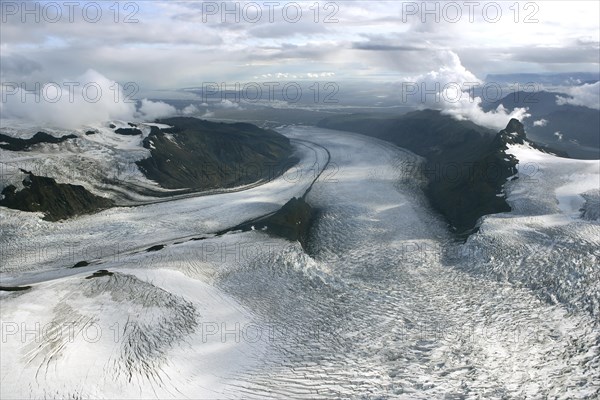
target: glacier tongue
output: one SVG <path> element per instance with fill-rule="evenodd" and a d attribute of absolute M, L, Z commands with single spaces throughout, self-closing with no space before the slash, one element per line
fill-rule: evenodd
<path fill-rule="evenodd" d="M 337 398 L 371 397 L 430 398 L 452 397 L 519 398 L 529 397 L 584 398 L 600 389 L 596 377 L 599 363 L 597 324 L 584 310 L 569 310 L 551 303 L 531 290 L 474 273 L 479 261 L 500 262 L 488 247 L 474 248 L 456 243 L 445 232 L 444 226 L 431 212 L 412 184 L 399 181 L 419 159 L 412 154 L 360 135 L 342 135 L 334 131 L 292 128 L 286 134 L 306 137 L 328 148 L 338 171 L 331 179 L 318 182 L 306 200 L 322 212 L 314 231 L 312 254 L 318 268 L 334 279 L 324 287 L 302 277 L 294 278 L 282 273 L 268 273 L 275 267 L 266 259 L 258 259 L 251 267 L 228 273 L 219 283 L 227 291 L 268 320 L 284 326 L 300 325 L 318 328 L 318 338 L 308 333 L 290 343 L 274 343 L 264 375 L 249 370 L 245 385 L 257 399 L 271 392 L 274 398 L 310 398 L 315 396 Z"/>

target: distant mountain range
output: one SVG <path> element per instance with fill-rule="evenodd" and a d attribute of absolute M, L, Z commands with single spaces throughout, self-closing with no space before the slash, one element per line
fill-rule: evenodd
<path fill-rule="evenodd" d="M 600 159 L 600 110 L 568 104 L 561 105 L 557 104 L 557 97 L 568 97 L 567 95 L 556 92 L 550 92 L 542 91 L 531 93 L 521 91 L 513 93 L 495 102 L 482 105 L 485 112 L 495 109 L 501 104 L 508 109 L 512 109 L 516 107 L 526 107 L 531 116 L 524 121 L 529 137 L 536 142 L 546 144 L 555 149 L 566 152 L 569 157 L 585 159 Z"/>
<path fill-rule="evenodd" d="M 490 74 L 486 76 L 485 81 L 508 85 L 516 83 L 524 84 L 531 83 L 548 86 L 558 86 L 589 83 L 593 83 L 600 80 L 600 74 L 596 73 L 580 72 L 568 72 L 564 73 L 524 73 L 502 74 Z"/>

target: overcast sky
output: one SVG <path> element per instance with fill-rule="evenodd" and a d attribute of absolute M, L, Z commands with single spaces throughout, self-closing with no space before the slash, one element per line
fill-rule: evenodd
<path fill-rule="evenodd" d="M 520 2 L 514 7 L 514 2 L 481 2 L 471 8 L 461 1 L 445 7 L 445 3 L 438 3 L 439 23 L 434 13 L 423 15 L 422 2 L 311 1 L 305 2 L 282 2 L 273 8 L 268 1 L 231 3 L 228 8 L 238 7 L 240 22 L 235 22 L 235 15 L 222 15 L 221 2 L 163 2 L 155 1 L 119 2 L 119 15 L 115 14 L 114 1 L 101 2 L 102 15 L 96 23 L 96 8 L 88 2 L 79 2 L 71 10 L 61 2 L 39 4 L 39 22 L 36 22 L 35 5 L 29 4 L 32 14 L 24 14 L 21 2 L 2 2 L 1 47 L 1 77 L 3 81 L 36 81 L 61 80 L 76 77 L 91 68 L 119 82 L 135 81 L 143 88 L 154 89 L 196 86 L 209 81 L 242 82 L 273 79 L 313 79 L 318 76 L 333 80 L 375 80 L 394 81 L 440 69 L 448 58 L 455 62 L 455 54 L 463 67 L 481 79 L 490 73 L 599 71 L 599 1 L 568 2 L 550 1 Z M 296 20 L 296 3 L 302 6 L 302 16 Z M 139 22 L 125 23 L 127 15 Z M 497 13 L 496 4 L 502 6 L 501 17 Z M 426 6 L 435 11 L 436 2 Z M 315 14 L 314 4 L 318 4 L 319 14 Z"/>

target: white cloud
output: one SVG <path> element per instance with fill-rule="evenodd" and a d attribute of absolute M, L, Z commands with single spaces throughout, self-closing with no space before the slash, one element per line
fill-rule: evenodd
<path fill-rule="evenodd" d="M 367 80 L 387 79 L 391 75 L 417 74 L 430 68 L 430 52 L 449 48 L 460 54 L 464 64 L 481 76 L 487 73 L 551 71 L 598 71 L 598 2 L 572 3 L 565 7 L 558 2 L 544 2 L 536 16 L 540 19 L 540 23 L 526 23 L 522 20 L 530 14 L 522 8 L 517 16 L 511 2 L 500 2 L 503 18 L 495 24 L 484 20 L 482 11 L 483 5 L 479 5 L 473 21 L 469 21 L 469 9 L 458 2 L 462 12 L 461 21 L 450 23 L 443 18 L 438 24 L 430 13 L 423 24 L 420 13 L 403 22 L 402 6 L 407 2 L 384 2 L 380 4 L 364 1 L 342 2 L 335 17 L 340 22 L 328 24 L 323 21 L 330 13 L 321 7 L 320 22 L 315 24 L 310 2 L 302 3 L 303 17 L 299 23 L 291 24 L 282 19 L 281 6 L 277 7 L 275 23 L 264 18 L 258 23 L 249 23 L 243 19 L 238 23 L 220 23 L 220 15 L 211 16 L 209 23 L 202 23 L 201 2 L 177 2 L 153 1 L 144 3 L 135 16 L 139 23 L 113 23 L 110 2 L 100 2 L 104 17 L 97 23 L 89 23 L 77 15 L 74 22 L 69 22 L 67 8 L 62 6 L 63 18 L 57 23 L 37 23 L 30 17 L 24 25 L 20 15 L 9 16 L 2 28 L 3 81 L 35 80 L 42 82 L 59 75 L 74 76 L 91 65 L 121 82 L 134 80 L 145 89 L 168 89 L 197 85 L 200 81 L 244 81 L 256 76 L 268 79 L 282 69 L 290 78 L 305 77 L 308 65 L 313 76 L 318 71 L 335 71 L 338 80 L 363 77 Z M 422 2 L 414 2 L 419 9 L 424 6 Z M 166 69 L 176 73 L 165 74 Z M 514 23 L 515 15 L 521 20 Z"/>
<path fill-rule="evenodd" d="M 557 104 L 562 105 L 568 104 L 582 106 L 594 109 L 600 109 L 600 81 L 593 84 L 585 84 L 580 86 L 576 86 L 568 89 L 566 94 L 571 97 L 565 97 L 557 96 Z"/>
<path fill-rule="evenodd" d="M 121 86 L 94 70 L 88 70 L 87 72 L 75 79 L 68 79 L 58 82 L 41 85 L 38 93 L 8 86 L 2 87 L 2 113 L 4 118 L 14 118 L 26 120 L 40 124 L 63 128 L 76 128 L 87 124 L 117 119 L 127 120 L 132 118 L 136 110 L 135 102 L 128 99 Z"/>
<path fill-rule="evenodd" d="M 200 110 L 194 104 L 190 104 L 182 110 L 182 114 L 185 115 L 190 115 L 197 114 Z"/>
<path fill-rule="evenodd" d="M 214 117 L 215 114 L 207 109 L 205 113 L 200 117 L 202 118 L 210 118 Z"/>
<path fill-rule="evenodd" d="M 541 119 L 533 122 L 533 126 L 537 126 L 542 127 L 546 126 L 548 122 L 546 119 Z"/>
<path fill-rule="evenodd" d="M 482 101 L 478 96 L 474 99 L 461 101 L 457 103 L 450 103 L 449 107 L 445 108 L 442 112 L 451 115 L 460 120 L 467 119 L 479 125 L 493 129 L 503 129 L 512 118 L 522 121 L 531 115 L 527 113 L 527 108 L 514 108 L 511 112 L 500 105 L 493 111 L 484 112 L 480 106 Z"/>
<path fill-rule="evenodd" d="M 13 118 L 30 122 L 43 126 L 71 129 L 79 128 L 86 125 L 114 120 L 152 120 L 176 114 L 176 109 L 172 106 L 162 102 L 154 102 L 147 99 L 142 99 L 140 109 L 136 110 L 136 102 L 131 97 L 129 91 L 125 91 L 121 85 L 96 71 L 91 69 L 75 79 L 65 79 L 40 85 L 38 91 L 29 91 L 23 89 L 32 89 L 6 85 L 1 88 L 2 98 L 0 109 L 3 118 L 9 119 Z"/>
<path fill-rule="evenodd" d="M 240 109 L 240 104 L 236 102 L 232 102 L 231 100 L 225 99 L 218 103 L 221 108 L 230 109 Z"/>
<path fill-rule="evenodd" d="M 450 51 L 444 51 L 438 55 L 441 65 L 438 69 L 419 76 L 407 79 L 403 85 L 406 95 L 403 99 L 432 108 L 441 109 L 443 113 L 450 115 L 459 120 L 470 120 L 477 124 L 494 129 L 503 129 L 511 118 L 515 118 L 521 120 L 529 116 L 525 108 L 516 108 L 512 110 L 507 110 L 501 105 L 492 111 L 484 112 L 481 107 L 482 101 L 481 97 L 472 97 L 469 89 L 483 82 L 463 66 L 458 55 Z"/>
<path fill-rule="evenodd" d="M 335 76 L 335 73 L 333 72 L 323 72 L 321 73 L 308 73 L 305 75 L 309 78 L 318 78 L 331 77 Z"/>
<path fill-rule="evenodd" d="M 148 121 L 151 121 L 158 118 L 164 118 L 170 116 L 175 115 L 177 112 L 176 108 L 170 105 L 163 102 L 154 102 L 147 99 L 142 99 L 140 108 L 136 114 L 137 117 Z"/>
<path fill-rule="evenodd" d="M 554 136 L 556 136 L 558 140 L 562 140 L 563 138 L 563 134 L 559 131 L 558 131 L 554 133 Z"/>

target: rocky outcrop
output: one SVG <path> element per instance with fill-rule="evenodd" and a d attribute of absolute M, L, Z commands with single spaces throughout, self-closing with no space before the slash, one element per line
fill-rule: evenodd
<path fill-rule="evenodd" d="M 88 191 L 83 186 L 58 183 L 53 179 L 48 177 L 37 176 L 30 172 L 22 170 L 28 176 L 22 181 L 24 188 L 17 191 L 15 185 L 10 185 L 4 188 L 0 202 L 0 206 L 31 212 L 44 212 L 44 220 L 56 221 L 82 214 L 90 213 L 113 206 L 114 204 L 111 200 L 95 195 Z"/>
<path fill-rule="evenodd" d="M 298 241 L 304 245 L 308 237 L 308 233 L 314 216 L 314 211 L 310 205 L 301 198 L 293 198 L 274 214 L 254 223 L 255 229 L 264 229 L 269 233 L 293 241 Z"/>
<path fill-rule="evenodd" d="M 114 274 L 114 273 L 104 269 L 102 269 L 95 272 L 91 275 L 88 276 L 84 279 L 92 279 L 107 276 L 113 276 Z"/>
<path fill-rule="evenodd" d="M 14 292 L 25 291 L 31 289 L 31 286 L 0 286 L 0 291 Z"/>
<path fill-rule="evenodd" d="M 600 159 L 600 113 L 596 109 L 579 105 L 566 104 L 557 100 L 561 98 L 569 98 L 567 94 L 556 92 L 538 91 L 534 92 L 516 91 L 493 103 L 482 104 L 483 111 L 489 111 L 494 110 L 501 105 L 508 110 L 516 108 L 527 108 L 527 113 L 531 115 L 524 123 L 529 138 L 550 147 L 549 151 L 562 157 L 589 159 Z"/>
<path fill-rule="evenodd" d="M 276 212 L 272 214 L 240 225 L 222 232 L 217 233 L 218 235 L 233 231 L 248 231 L 253 230 L 262 231 L 268 234 L 283 238 L 292 241 L 298 241 L 306 249 L 310 229 L 316 215 L 316 211 L 302 198 L 298 198 L 294 197 L 285 204 Z"/>
<path fill-rule="evenodd" d="M 49 143 L 53 144 L 60 143 L 66 140 L 78 138 L 77 136 L 72 134 L 63 136 L 59 138 L 43 132 L 37 132 L 32 138 L 26 139 L 16 138 L 2 134 L 0 134 L 0 148 L 12 151 L 25 151 L 29 150 L 31 146 L 42 143 Z"/>
<path fill-rule="evenodd" d="M 136 128 L 119 128 L 120 129 L 116 129 L 114 132 L 121 135 L 132 136 L 142 135 L 143 132 L 140 130 Z"/>

